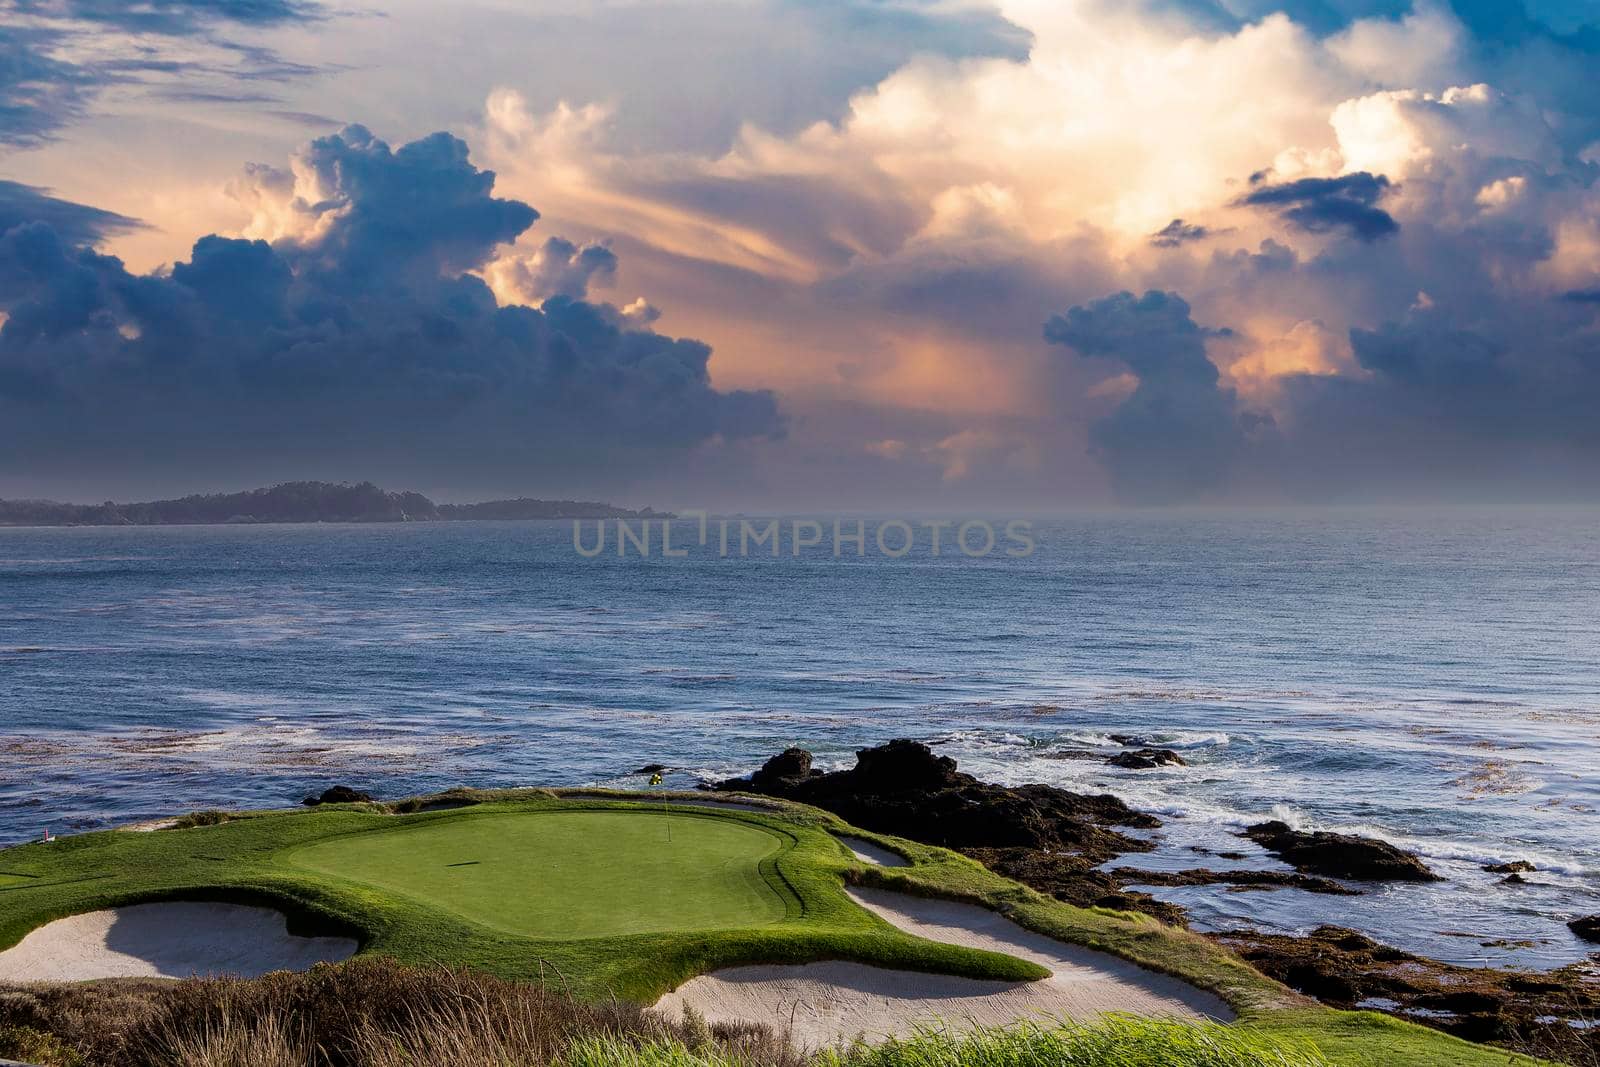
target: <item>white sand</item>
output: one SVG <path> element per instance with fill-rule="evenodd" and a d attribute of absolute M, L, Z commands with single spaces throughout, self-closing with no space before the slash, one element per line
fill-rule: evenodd
<path fill-rule="evenodd" d="M 48 924 L 30 933 L 17 946 L 0 953 L 0 981 L 77 981 L 116 977 L 182 977 L 217 974 L 255 977 L 277 970 L 305 970 L 318 962 L 346 960 L 357 952 L 358 942 L 347 938 L 305 938 L 288 934 L 285 915 L 272 909 L 206 902 L 171 902 L 139 905 L 78 915 Z"/>
<path fill-rule="evenodd" d="M 911 865 L 910 861 L 901 855 L 869 841 L 860 838 L 844 835 L 837 835 L 838 839 L 848 848 L 857 859 L 868 864 L 885 867 L 906 867 Z"/>
<path fill-rule="evenodd" d="M 805 1047 L 824 1047 L 863 1036 L 870 1040 L 912 1032 L 920 1024 L 962 1028 L 1061 1018 L 1083 1020 L 1112 1011 L 1160 1017 L 1230 1021 L 1235 1015 L 1219 998 L 1171 977 L 1152 972 L 1108 954 L 1062 943 L 1028 930 L 982 907 L 870 889 L 851 889 L 852 899 L 906 932 L 932 940 L 997 951 L 1038 963 L 1052 971 L 1051 977 L 1031 983 L 1014 983 L 905 972 L 835 961 L 797 966 L 754 966 L 733 968 L 695 978 L 658 1001 L 655 1008 L 674 1018 L 690 1005 L 711 1023 L 751 1021 L 769 1024 Z"/>

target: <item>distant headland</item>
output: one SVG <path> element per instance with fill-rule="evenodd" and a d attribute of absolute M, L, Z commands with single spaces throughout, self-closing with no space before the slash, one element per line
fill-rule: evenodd
<path fill-rule="evenodd" d="M 463 504 L 438 504 L 420 493 L 387 491 L 369 482 L 354 483 L 292 482 L 235 493 L 197 495 L 140 503 L 74 504 L 40 500 L 0 500 L 0 526 L 119 526 L 300 523 L 370 523 L 550 519 L 671 518 L 650 508 L 637 511 L 596 502 L 523 498 Z"/>

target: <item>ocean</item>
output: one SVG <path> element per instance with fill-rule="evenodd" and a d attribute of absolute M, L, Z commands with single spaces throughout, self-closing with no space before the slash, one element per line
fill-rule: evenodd
<path fill-rule="evenodd" d="M 1176 869 L 1229 864 L 1197 849 L 1247 852 L 1250 866 L 1284 869 L 1235 833 L 1259 819 L 1380 836 L 1420 853 L 1445 882 L 1375 888 L 1358 897 L 1200 887 L 1151 890 L 1188 907 L 1198 928 L 1303 931 L 1330 921 L 1450 962 L 1552 968 L 1592 952 L 1563 923 L 1600 910 L 1600 557 L 1593 511 L 1397 512 L 1106 515 L 1036 522 L 1031 556 L 933 554 L 925 540 L 903 558 L 812 550 L 727 558 L 693 543 L 686 558 L 580 556 L 565 522 L 0 530 L 0 843 L 93 829 L 199 808 L 287 806 L 336 782 L 394 797 L 461 784 L 644 786 L 638 766 L 665 762 L 670 787 L 746 772 L 789 744 L 811 748 L 823 768 L 850 765 L 854 749 L 899 736 L 925 740 L 983 779 L 1113 793 L 1165 820 L 1154 851 L 1115 864 Z M 1109 734 L 1132 734 L 1183 754 L 1187 767 L 1124 771 L 1066 753 L 1119 750 Z M 1482 865 L 1520 858 L 1539 865 L 1525 886 L 1504 885 Z"/>

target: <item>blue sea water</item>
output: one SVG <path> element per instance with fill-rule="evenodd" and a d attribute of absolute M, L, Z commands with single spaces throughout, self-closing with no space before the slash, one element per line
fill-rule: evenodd
<path fill-rule="evenodd" d="M 984 778 L 1111 792 L 1165 819 L 1154 852 L 1117 863 L 1172 868 L 1228 864 L 1199 850 L 1247 852 L 1250 866 L 1282 867 L 1234 834 L 1262 817 L 1380 836 L 1420 851 L 1446 882 L 1375 889 L 1358 898 L 1204 888 L 1154 890 L 1186 905 L 1203 929 L 1249 925 L 1294 931 L 1336 921 L 1412 950 L 1459 962 L 1554 967 L 1591 951 L 1564 928 L 1566 918 L 1600 911 L 1600 551 L 1593 512 L 1108 515 L 1037 523 L 1033 556 L 883 555 L 722 558 L 696 546 L 687 558 L 579 557 L 569 523 L 0 530 L 0 842 L 100 827 L 203 807 L 282 806 L 338 781 L 393 797 L 453 785 L 642 785 L 638 765 L 670 763 L 670 786 L 745 772 L 785 745 L 804 744 L 828 767 L 850 764 L 854 748 L 899 736 L 922 738 Z M 1066 754 L 1076 750 L 1118 751 L 1112 733 L 1132 733 L 1183 752 L 1190 766 L 1127 772 Z M 1525 886 L 1503 886 L 1482 864 L 1525 857 L 1540 867 Z"/>

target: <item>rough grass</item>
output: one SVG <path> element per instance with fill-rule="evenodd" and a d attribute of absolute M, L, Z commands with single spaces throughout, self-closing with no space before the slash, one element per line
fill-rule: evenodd
<path fill-rule="evenodd" d="M 47 1067 L 1145 1067 L 1324 1067 L 1327 1061 L 1305 1043 L 1232 1026 L 1185 1024 L 1114 1016 L 1086 1025 L 1031 1025 L 953 1035 L 930 1030 L 909 1039 L 805 1055 L 762 1027 L 711 1028 L 695 1015 L 678 1022 L 662 1019 L 626 1003 L 579 1001 L 547 988 L 446 967 L 412 968 L 378 959 L 320 966 L 304 974 L 279 973 L 255 980 L 197 979 L 178 982 L 133 981 L 88 987 L 52 986 L 0 998 L 0 1055 L 23 1055 Z"/>
<path fill-rule="evenodd" d="M 47 1067 L 508 1067 L 552 1064 L 574 1041 L 599 1035 L 643 1045 L 675 1041 L 756 1050 L 764 1067 L 795 1067 L 798 1059 L 764 1033 L 701 1033 L 663 1020 L 626 1001 L 575 999 L 547 986 L 510 981 L 459 968 L 406 966 L 376 957 L 255 979 L 127 980 L 79 986 L 53 985 L 0 993 L 0 1057 L 18 1056 Z"/>
<path fill-rule="evenodd" d="M 811 1067 L 1326 1067 L 1328 1061 L 1313 1047 L 1234 1027 L 1111 1016 L 1091 1024 L 1047 1025 L 1035 1024 L 958 1034 L 929 1030 L 910 1038 L 819 1053 L 810 1060 Z M 681 1040 L 659 1040 L 640 1043 L 622 1036 L 606 1035 L 579 1039 L 559 1058 L 558 1067 L 765 1067 L 760 1059 L 716 1041 L 691 1048 Z"/>

